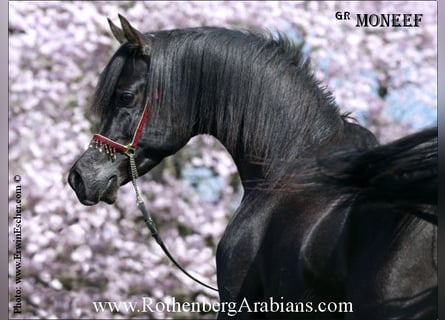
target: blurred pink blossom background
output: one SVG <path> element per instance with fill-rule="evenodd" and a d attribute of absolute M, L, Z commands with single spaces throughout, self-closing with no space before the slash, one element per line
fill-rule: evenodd
<path fill-rule="evenodd" d="M 9 146 L 10 178 L 20 174 L 23 194 L 22 314 L 13 314 L 15 263 L 10 255 L 10 316 L 16 318 L 73 319 L 111 318 L 115 319 L 168 317 L 173 318 L 213 318 L 216 314 L 155 314 L 96 312 L 91 301 L 136 301 L 146 296 L 159 301 L 168 301 L 172 296 L 178 301 L 217 301 L 217 295 L 186 278 L 169 262 L 151 237 L 136 209 L 133 191 L 130 185 L 122 187 L 115 205 L 100 204 L 90 208 L 81 205 L 66 181 L 69 168 L 87 146 L 98 120 L 91 115 L 89 105 L 99 73 L 118 46 L 108 30 L 107 16 L 117 22 L 117 14 L 122 13 L 137 28 L 144 31 L 210 25 L 247 29 L 262 29 L 285 34 L 296 42 L 304 40 L 304 51 L 311 59 L 315 74 L 333 93 L 342 110 L 352 112 L 352 116 L 386 142 L 422 128 L 436 124 L 437 34 L 436 2 L 237 2 L 233 1 L 213 2 L 188 1 L 184 2 L 105 1 L 89 2 L 34 1 L 9 3 Z M 216 285 L 215 249 L 227 223 L 243 195 L 235 167 L 224 147 L 211 137 L 196 137 L 175 156 L 166 159 L 159 167 L 139 180 L 148 207 L 158 224 L 167 245 L 181 264 L 206 282 Z M 334 18 L 337 11 L 356 13 L 423 13 L 423 19 L 420 28 L 355 28 L 355 21 L 341 21 Z M 11 184 L 9 192 L 9 215 L 15 212 L 15 185 Z M 14 251 L 14 244 L 10 240 L 10 250 Z"/>

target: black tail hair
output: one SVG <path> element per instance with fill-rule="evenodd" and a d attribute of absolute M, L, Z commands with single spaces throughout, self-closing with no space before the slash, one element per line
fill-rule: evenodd
<path fill-rule="evenodd" d="M 363 151 L 343 151 L 327 157 L 318 158 L 318 165 L 321 170 L 323 178 L 336 187 L 351 188 L 360 192 L 362 201 L 383 201 L 415 214 L 420 217 L 437 224 L 437 215 L 436 211 L 438 195 L 438 137 L 437 128 L 430 128 L 387 144 Z M 426 211 L 425 207 L 434 208 Z"/>

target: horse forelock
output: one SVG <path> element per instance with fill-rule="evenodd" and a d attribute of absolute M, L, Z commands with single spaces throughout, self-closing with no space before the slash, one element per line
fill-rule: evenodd
<path fill-rule="evenodd" d="M 118 50 L 114 54 L 101 73 L 95 91 L 93 98 L 92 105 L 93 112 L 98 115 L 102 115 L 104 111 L 109 105 L 117 83 L 125 64 L 128 59 L 137 55 L 139 53 L 126 42 L 120 46 Z"/>

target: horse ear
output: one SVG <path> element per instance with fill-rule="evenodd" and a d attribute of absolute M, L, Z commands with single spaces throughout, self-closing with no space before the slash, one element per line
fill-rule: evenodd
<path fill-rule="evenodd" d="M 117 41 L 121 44 L 126 40 L 124 33 L 121 29 L 117 26 L 108 18 L 107 18 L 109 25 L 113 35 Z"/>
<path fill-rule="evenodd" d="M 124 17 L 119 14 L 119 17 L 125 37 L 128 41 L 136 47 L 140 49 L 144 55 L 150 55 L 151 50 L 152 46 L 152 42 L 150 38 L 145 37 L 142 33 L 130 25 L 130 24 Z"/>

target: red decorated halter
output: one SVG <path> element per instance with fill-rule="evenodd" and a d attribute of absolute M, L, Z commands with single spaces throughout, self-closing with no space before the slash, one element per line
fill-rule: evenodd
<path fill-rule="evenodd" d="M 134 153 L 139 141 L 151 110 L 151 105 L 149 100 L 144 108 L 144 110 L 130 144 L 126 145 L 116 142 L 102 135 L 98 134 L 94 134 L 92 139 L 90 143 L 90 147 L 97 148 L 101 153 L 103 149 L 112 161 L 116 159 L 116 150 L 117 150 L 127 155 L 130 153 Z"/>
<path fill-rule="evenodd" d="M 149 99 L 144 108 L 143 113 L 136 128 L 136 130 L 133 136 L 131 143 L 127 145 L 124 145 L 99 134 L 94 134 L 89 146 L 98 149 L 101 153 L 103 149 L 113 162 L 116 158 L 116 149 L 126 155 L 134 154 L 137 146 L 142 134 L 144 128 L 149 116 L 151 109 L 151 104 Z M 155 100 L 159 100 L 159 94 L 156 89 L 155 96 Z"/>

